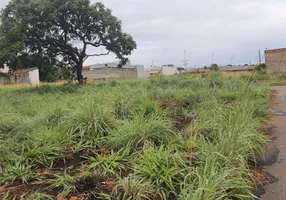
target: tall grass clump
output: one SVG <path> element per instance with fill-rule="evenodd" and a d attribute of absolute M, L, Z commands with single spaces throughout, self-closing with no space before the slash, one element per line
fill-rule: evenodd
<path fill-rule="evenodd" d="M 77 107 L 67 110 L 65 115 L 61 118 L 60 126 L 62 127 L 78 141 L 85 140 L 83 141 L 89 142 L 87 141 L 95 142 L 98 138 L 103 137 L 108 135 L 110 130 L 114 127 L 115 119 L 114 114 L 111 107 L 108 105 L 103 106 L 99 103 L 96 103 L 94 100 L 90 99 L 83 102 L 79 103 Z"/>
<path fill-rule="evenodd" d="M 140 155 L 136 163 L 135 168 L 135 176 L 145 181 L 149 181 L 156 186 L 157 192 L 161 194 L 162 198 L 166 199 L 176 196 L 181 180 L 183 180 L 184 173 L 186 169 L 185 163 L 182 157 L 178 154 L 161 146 L 160 148 L 148 148 L 144 150 L 142 155 Z"/>
<path fill-rule="evenodd" d="M 110 135 L 107 139 L 107 145 L 115 149 L 125 148 L 136 149 L 141 149 L 146 142 L 150 142 L 157 146 L 165 144 L 174 137 L 174 133 L 172 129 L 172 124 L 168 120 L 163 117 L 155 115 L 151 115 L 145 116 L 143 114 L 135 115 L 133 119 L 126 119 L 119 121 L 117 127 L 112 131 Z"/>
<path fill-rule="evenodd" d="M 128 199 L 139 200 L 144 199 L 148 200 L 152 200 L 157 197 L 156 196 L 156 191 L 153 185 L 149 182 L 145 182 L 141 180 L 137 179 L 133 177 L 126 177 L 125 179 L 119 180 L 113 190 L 112 195 L 115 199 L 130 200 Z"/>

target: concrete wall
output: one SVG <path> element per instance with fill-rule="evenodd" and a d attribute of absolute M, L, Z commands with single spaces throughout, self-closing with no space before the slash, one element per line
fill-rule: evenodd
<path fill-rule="evenodd" d="M 88 80 L 105 79 L 111 79 L 130 78 L 138 78 L 138 74 L 137 70 L 131 69 L 127 69 L 109 68 L 105 68 L 101 69 L 96 69 L 92 71 L 87 71 L 82 73 L 85 78 L 86 76 Z"/>
<path fill-rule="evenodd" d="M 91 69 L 91 71 L 94 70 L 102 68 L 117 68 L 119 63 L 120 62 L 114 62 L 110 63 L 105 63 L 90 65 Z M 126 63 L 127 64 L 122 67 L 124 68 L 133 69 L 136 67 L 130 64 L 132 63 L 129 61 Z"/>
<path fill-rule="evenodd" d="M 31 84 L 40 84 L 39 71 L 40 70 L 36 69 L 34 70 L 29 72 L 29 79 Z"/>
<path fill-rule="evenodd" d="M 286 49 L 275 49 L 273 50 L 266 50 L 265 53 L 265 58 L 267 69 L 267 73 L 284 72 L 286 72 Z"/>
<path fill-rule="evenodd" d="M 179 72 L 177 69 L 177 67 L 162 67 L 162 74 L 165 75 L 172 75 L 180 73 Z"/>
<path fill-rule="evenodd" d="M 149 71 L 146 71 L 143 66 L 141 66 L 139 67 L 138 65 L 137 70 L 137 77 L 140 78 L 146 78 L 150 77 L 150 75 Z"/>
<path fill-rule="evenodd" d="M 29 76 L 29 74 L 27 73 L 23 74 L 14 75 L 12 78 L 11 76 L 11 83 L 14 84 L 26 84 L 30 83 Z"/>
<path fill-rule="evenodd" d="M 3 84 L 3 85 L 8 84 L 10 84 L 10 80 L 9 77 L 5 76 L 1 76 L 0 74 L 0 85 Z"/>

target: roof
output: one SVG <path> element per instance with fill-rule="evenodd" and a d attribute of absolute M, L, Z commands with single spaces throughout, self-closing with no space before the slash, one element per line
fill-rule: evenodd
<path fill-rule="evenodd" d="M 161 72 L 161 70 L 150 70 L 149 72 L 153 74 L 156 74 Z"/>
<path fill-rule="evenodd" d="M 286 48 L 278 48 L 280 49 L 275 49 L 265 50 L 265 53 L 275 53 L 282 52 L 286 52 Z"/>
<path fill-rule="evenodd" d="M 24 74 L 28 72 L 36 70 L 38 68 L 27 68 L 29 69 L 17 70 L 12 73 L 15 75 L 21 74 Z"/>

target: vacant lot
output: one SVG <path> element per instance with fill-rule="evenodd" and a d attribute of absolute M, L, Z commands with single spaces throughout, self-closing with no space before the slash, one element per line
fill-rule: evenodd
<path fill-rule="evenodd" d="M 186 76 L 163 77 L 138 81 L 117 81 L 95 83 L 79 88 L 73 85 L 53 86 L 48 85 L 34 88 L 10 89 L 0 89 L 0 163 L 1 167 L 0 182 L 1 186 L 0 191 L 1 199 L 10 199 L 14 197 L 25 199 L 123 199 L 145 200 L 147 199 L 210 200 L 241 199 L 251 199 L 255 180 L 253 169 L 256 155 L 260 154 L 267 144 L 266 126 L 269 115 L 268 109 L 270 93 L 270 89 L 267 85 L 247 82 L 246 79 L 232 78 L 225 78 L 218 74 L 212 74 L 205 78 Z"/>

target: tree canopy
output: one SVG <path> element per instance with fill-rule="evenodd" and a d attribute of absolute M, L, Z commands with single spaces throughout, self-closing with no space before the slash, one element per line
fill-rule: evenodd
<path fill-rule="evenodd" d="M 11 0 L 10 2 L 2 12 L 1 16 L 0 37 L 0 62 L 16 68 L 17 64 L 21 58 L 26 58 L 32 55 L 43 58 L 41 61 L 44 61 L 51 66 L 58 64 L 71 67 L 76 73 L 78 80 L 82 79 L 82 67 L 85 60 L 92 56 L 100 56 L 109 54 L 111 52 L 115 54 L 117 58 L 121 60 L 121 64 L 125 65 L 127 58 L 136 47 L 136 43 L 130 35 L 122 31 L 122 24 L 120 20 L 112 15 L 112 11 L 100 3 L 91 4 L 89 0 Z"/>
<path fill-rule="evenodd" d="M 218 71 L 219 69 L 219 68 L 218 64 L 212 64 L 210 67 L 210 69 L 214 71 Z"/>

